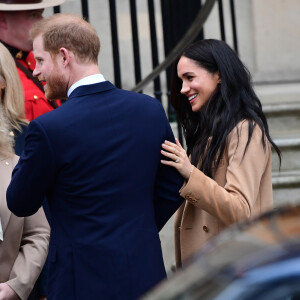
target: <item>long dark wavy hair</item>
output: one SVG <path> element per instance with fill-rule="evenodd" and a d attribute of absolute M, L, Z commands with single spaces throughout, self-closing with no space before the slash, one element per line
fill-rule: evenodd
<path fill-rule="evenodd" d="M 187 154 L 191 156 L 191 161 L 193 165 L 197 166 L 208 176 L 212 178 L 219 165 L 221 158 L 224 153 L 228 134 L 236 127 L 239 138 L 239 133 L 236 125 L 243 120 L 247 120 L 249 124 L 248 140 L 244 152 L 244 156 L 252 136 L 254 126 L 258 125 L 262 132 L 262 143 L 265 150 L 266 144 L 265 136 L 277 152 L 281 164 L 281 154 L 279 149 L 270 137 L 267 121 L 262 109 L 262 105 L 252 87 L 251 76 L 249 72 L 233 50 L 223 41 L 211 39 L 199 41 L 187 47 L 173 66 L 173 71 L 171 85 L 171 102 L 177 113 L 178 119 L 182 126 L 187 144 Z M 177 75 L 177 64 L 181 56 L 194 60 L 197 64 L 212 74 L 218 71 L 221 79 L 221 82 L 209 99 L 199 112 L 193 112 L 186 96 L 181 94 L 182 81 Z"/>

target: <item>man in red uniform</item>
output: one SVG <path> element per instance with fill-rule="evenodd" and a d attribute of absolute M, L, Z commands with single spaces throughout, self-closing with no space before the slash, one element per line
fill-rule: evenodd
<path fill-rule="evenodd" d="M 32 25 L 37 21 L 43 18 L 42 15 L 44 8 L 51 7 L 62 4 L 65 0 L 6 0 L 0 2 L 0 40 L 9 50 L 15 60 L 24 91 L 25 110 L 26 118 L 30 121 L 41 115 L 54 109 L 59 105 L 58 101 L 49 101 L 45 98 L 42 84 L 40 83 L 38 79 L 32 76 L 32 72 L 35 67 L 35 61 L 32 52 L 32 42 L 29 38 L 29 31 Z"/>

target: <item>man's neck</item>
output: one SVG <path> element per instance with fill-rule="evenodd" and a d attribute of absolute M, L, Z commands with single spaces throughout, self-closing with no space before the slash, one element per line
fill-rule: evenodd
<path fill-rule="evenodd" d="M 89 85 L 103 82 L 105 79 L 103 75 L 99 73 L 97 73 L 95 74 L 89 75 L 80 79 L 80 80 L 76 82 L 72 85 L 71 86 L 68 90 L 67 94 L 68 98 L 72 92 L 78 87 L 82 86 L 83 85 Z"/>
<path fill-rule="evenodd" d="M 68 88 L 69 88 L 75 83 L 82 79 L 91 75 L 100 74 L 99 66 L 93 63 L 92 64 L 84 65 L 76 65 L 76 69 L 74 70 L 72 70 L 69 82 L 69 84 Z"/>

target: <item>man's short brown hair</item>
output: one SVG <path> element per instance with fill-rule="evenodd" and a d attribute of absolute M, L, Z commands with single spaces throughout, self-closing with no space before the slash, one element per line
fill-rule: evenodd
<path fill-rule="evenodd" d="M 66 48 L 74 53 L 79 62 L 90 62 L 98 63 L 98 56 L 100 49 L 100 40 L 94 28 L 87 22 L 83 19 L 77 16 L 68 14 L 53 14 L 55 15 L 35 23 L 31 29 L 30 34 L 32 40 L 41 34 L 43 38 L 44 49 L 54 55 L 58 54 L 61 47 Z"/>

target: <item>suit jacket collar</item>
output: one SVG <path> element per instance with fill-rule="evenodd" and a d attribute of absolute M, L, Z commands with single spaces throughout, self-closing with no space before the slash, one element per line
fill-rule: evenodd
<path fill-rule="evenodd" d="M 89 85 L 85 85 L 77 87 L 70 95 L 68 99 L 69 100 L 70 100 L 77 97 L 90 95 L 93 94 L 110 90 L 116 88 L 112 83 L 108 81 L 98 83 Z"/>

